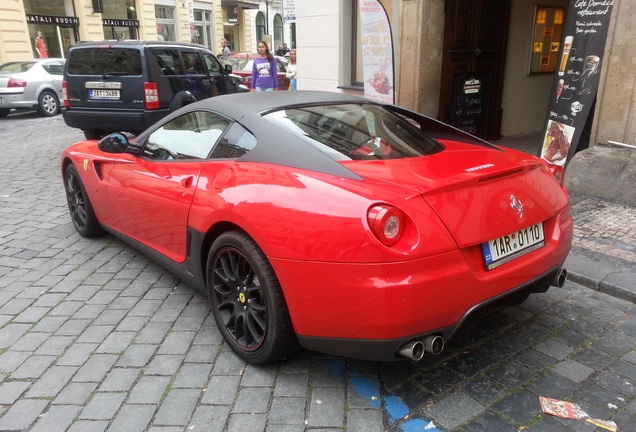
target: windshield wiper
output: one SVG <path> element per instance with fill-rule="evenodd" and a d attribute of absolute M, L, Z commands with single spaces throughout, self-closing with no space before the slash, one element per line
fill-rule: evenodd
<path fill-rule="evenodd" d="M 107 72 L 102 75 L 102 79 L 104 79 L 108 76 L 118 76 L 129 75 L 129 73 L 125 72 L 117 72 L 113 71 L 111 72 Z"/>

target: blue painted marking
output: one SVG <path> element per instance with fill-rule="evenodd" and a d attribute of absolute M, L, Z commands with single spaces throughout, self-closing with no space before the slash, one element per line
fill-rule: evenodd
<path fill-rule="evenodd" d="M 400 397 L 394 396 L 389 396 L 385 398 L 385 406 L 386 410 L 389 415 L 391 423 L 403 418 L 409 414 L 409 409 Z"/>
<path fill-rule="evenodd" d="M 367 401 L 371 407 L 378 409 L 382 408 L 382 401 L 384 401 L 385 410 L 389 417 L 390 424 L 401 420 L 410 415 L 410 411 L 408 407 L 400 397 L 396 396 L 381 397 L 380 392 L 380 386 L 379 379 L 360 376 L 360 372 L 355 367 L 351 367 L 347 372 L 346 360 L 335 358 L 328 358 L 321 361 L 326 369 L 339 378 L 343 378 L 348 377 L 348 384 L 349 388 L 357 393 Z M 406 421 L 398 426 L 399 430 L 406 432 L 444 432 L 436 427 L 434 423 L 426 420 L 413 418 Z"/>
<path fill-rule="evenodd" d="M 345 377 L 346 362 L 341 359 L 329 359 L 321 361 L 324 363 L 326 369 L 330 371 L 335 377 L 339 378 L 344 379 Z"/>
<path fill-rule="evenodd" d="M 350 378 L 349 383 L 349 387 L 355 391 L 363 397 L 374 408 L 381 408 L 381 402 L 379 388 L 379 384 L 376 380 L 369 378 L 359 377 L 354 378 Z"/>
<path fill-rule="evenodd" d="M 435 427 L 432 423 L 425 420 L 417 419 L 412 419 L 399 426 L 403 432 L 421 432 L 425 431 L 428 432 L 442 432 L 441 430 Z"/>

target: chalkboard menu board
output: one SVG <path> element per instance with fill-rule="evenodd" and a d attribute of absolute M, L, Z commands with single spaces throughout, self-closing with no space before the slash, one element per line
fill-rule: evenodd
<path fill-rule="evenodd" d="M 488 108 L 491 76 L 491 72 L 476 72 L 472 73 L 455 74 L 453 82 L 452 115 L 451 124 L 461 130 L 481 138 L 486 138 L 488 119 Z"/>

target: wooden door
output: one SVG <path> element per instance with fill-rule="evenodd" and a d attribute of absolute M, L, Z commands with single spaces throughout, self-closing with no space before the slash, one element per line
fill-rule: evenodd
<path fill-rule="evenodd" d="M 440 119 L 470 132 L 484 139 L 500 139 L 501 117 L 501 102 L 503 82 L 503 74 L 510 7 L 510 0 L 445 0 L 445 15 L 444 46 L 440 102 Z M 464 87 L 471 88 L 470 82 L 475 83 L 471 91 L 487 92 L 481 100 L 478 122 L 484 122 L 480 127 L 469 130 L 463 127 L 456 114 L 460 112 L 457 107 L 458 91 Z M 471 82 L 472 74 L 476 75 Z"/>

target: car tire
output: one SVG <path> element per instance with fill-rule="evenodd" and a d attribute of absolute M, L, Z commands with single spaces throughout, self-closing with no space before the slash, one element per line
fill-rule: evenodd
<path fill-rule="evenodd" d="M 60 110 L 60 105 L 58 97 L 52 91 L 44 90 L 40 95 L 38 99 L 38 112 L 42 115 L 47 117 L 54 116 L 58 114 Z"/>
<path fill-rule="evenodd" d="M 208 295 L 214 319 L 226 342 L 237 355 L 247 363 L 259 365 L 269 363 L 286 358 L 298 351 L 299 347 L 283 293 L 274 271 L 266 257 L 256 242 L 243 232 L 229 231 L 220 235 L 214 242 L 208 255 L 207 268 Z"/>
<path fill-rule="evenodd" d="M 8 116 L 10 112 L 10 109 L 8 108 L 0 108 L 0 118 L 3 118 Z"/>
<path fill-rule="evenodd" d="M 94 212 L 92 205 L 89 199 L 82 181 L 76 167 L 71 163 L 66 167 L 64 175 L 64 182 L 70 216 L 75 227 L 78 233 L 84 237 L 94 237 L 102 233 L 103 231 Z"/>

